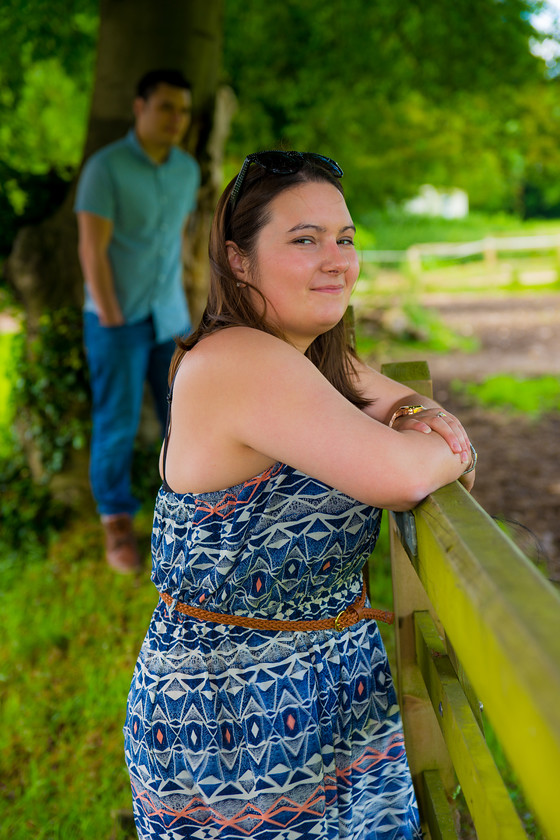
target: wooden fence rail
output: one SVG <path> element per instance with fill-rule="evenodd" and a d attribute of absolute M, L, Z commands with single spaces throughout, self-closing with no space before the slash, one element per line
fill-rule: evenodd
<path fill-rule="evenodd" d="M 459 780 L 480 840 L 521 840 L 527 836 L 484 739 L 481 717 L 486 715 L 548 840 L 560 839 L 560 595 L 457 481 L 431 495 L 411 513 L 391 515 L 391 545 L 396 626 L 397 681 L 409 759 L 423 818 L 433 840 L 455 840 L 457 835 L 448 801 Z M 432 390 L 426 363 L 385 365 L 382 372 L 429 396 Z"/>
<path fill-rule="evenodd" d="M 500 253 L 543 251 L 555 251 L 560 260 L 560 234 L 544 234 L 543 235 L 508 237 L 496 237 L 490 236 L 477 241 L 458 243 L 435 243 L 415 244 L 404 250 L 363 250 L 360 257 L 364 263 L 407 264 L 415 271 L 423 270 L 422 259 L 428 257 L 435 257 L 451 259 L 461 259 L 479 255 L 483 257 L 486 262 L 492 263 L 496 261 Z"/>

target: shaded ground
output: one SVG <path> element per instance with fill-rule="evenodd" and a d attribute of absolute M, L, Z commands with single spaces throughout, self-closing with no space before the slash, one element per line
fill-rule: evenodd
<path fill-rule="evenodd" d="M 460 333 L 477 336 L 481 349 L 475 354 L 451 353 L 444 357 L 428 356 L 434 384 L 434 396 L 462 419 L 479 453 L 479 466 L 473 494 L 489 514 L 515 522 L 513 536 L 527 554 L 542 563 L 550 579 L 560 586 L 560 413 L 547 414 L 535 422 L 506 413 L 503 409 L 491 410 L 470 406 L 453 394 L 450 383 L 453 379 L 479 381 L 497 372 L 531 376 L 551 374 L 560 376 L 560 294 L 537 294 L 529 296 L 485 298 L 470 296 L 431 296 L 424 299 L 425 304 L 436 309 L 447 324 Z"/>

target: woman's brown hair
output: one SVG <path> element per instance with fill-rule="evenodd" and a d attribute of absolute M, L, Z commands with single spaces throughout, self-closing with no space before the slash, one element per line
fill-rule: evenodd
<path fill-rule="evenodd" d="M 344 195 L 340 181 L 321 166 L 307 160 L 299 171 L 280 175 L 272 173 L 257 164 L 249 168 L 235 208 L 231 213 L 229 198 L 236 178 L 228 184 L 219 201 L 214 216 L 209 239 L 210 281 L 207 303 L 199 325 L 193 333 L 177 341 L 177 348 L 170 367 L 170 383 L 185 353 L 197 344 L 200 339 L 214 332 L 233 326 L 246 326 L 263 331 L 283 339 L 281 331 L 266 320 L 267 301 L 258 289 L 248 282 L 239 283 L 230 266 L 226 242 L 233 241 L 242 255 L 248 258 L 250 266 L 254 259 L 258 234 L 270 219 L 270 204 L 281 192 L 307 182 L 328 182 Z M 315 339 L 305 353 L 332 385 L 351 402 L 360 408 L 366 407 L 371 401 L 364 398 L 356 388 L 353 360 L 357 357 L 351 341 L 351 332 L 345 317 L 338 324 Z M 261 298 L 263 306 L 259 310 L 255 307 L 252 295 L 248 294 L 249 288 Z"/>

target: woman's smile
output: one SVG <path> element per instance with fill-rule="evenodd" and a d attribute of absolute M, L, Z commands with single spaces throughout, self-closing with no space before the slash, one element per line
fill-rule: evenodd
<path fill-rule="evenodd" d="M 335 294 L 342 293 L 345 289 L 344 284 L 339 284 L 337 285 L 329 285 L 314 287 L 310 290 L 312 291 L 328 294 Z"/>

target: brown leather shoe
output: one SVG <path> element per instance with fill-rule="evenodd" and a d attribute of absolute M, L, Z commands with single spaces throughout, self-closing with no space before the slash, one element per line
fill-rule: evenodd
<path fill-rule="evenodd" d="M 132 525 L 132 517 L 128 513 L 101 517 L 105 533 L 106 560 L 109 566 L 119 573 L 126 574 L 138 572 L 142 567 L 141 559 L 137 547 Z"/>

